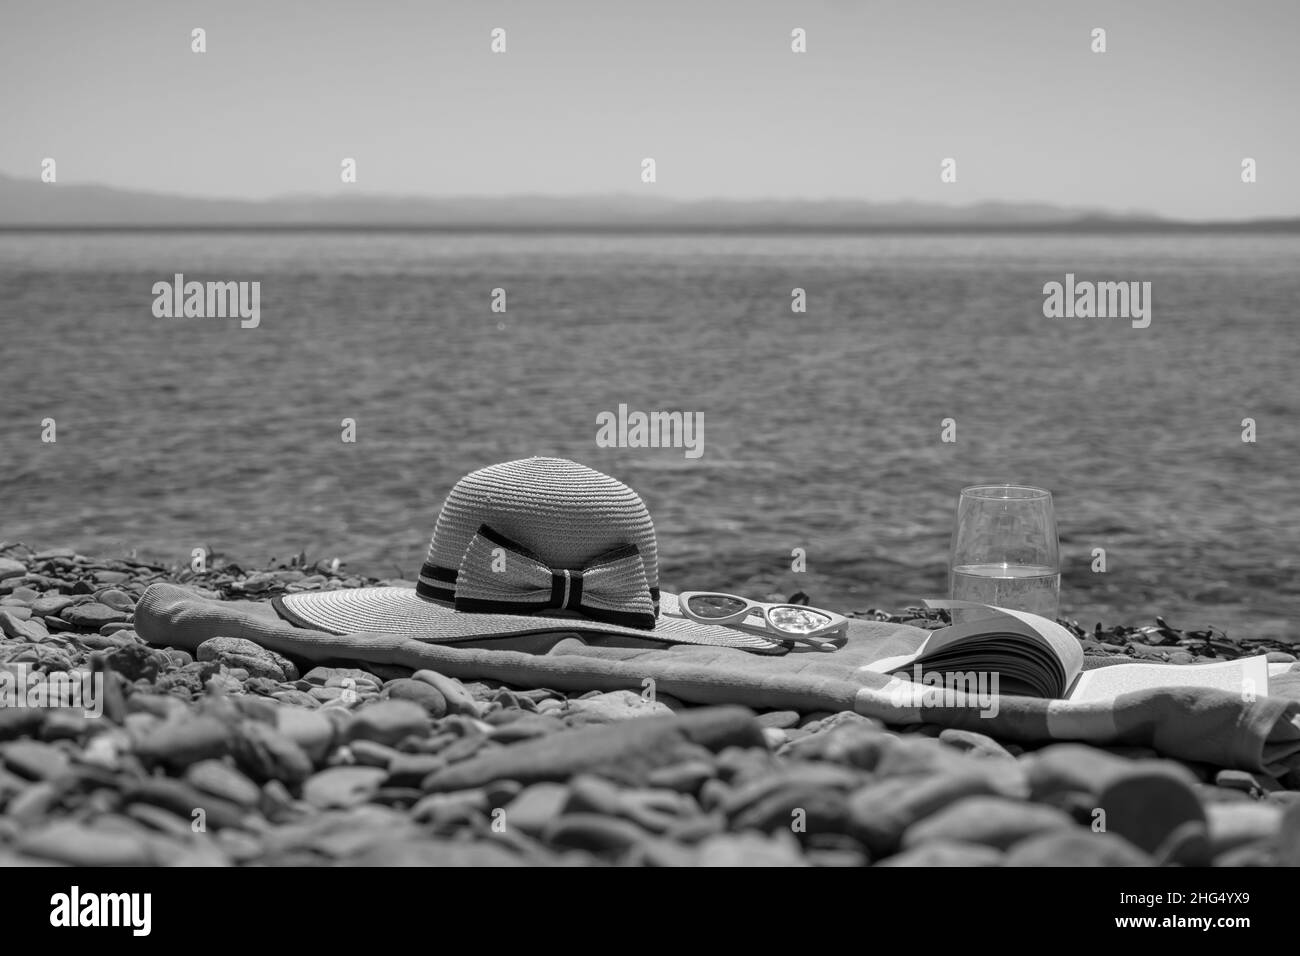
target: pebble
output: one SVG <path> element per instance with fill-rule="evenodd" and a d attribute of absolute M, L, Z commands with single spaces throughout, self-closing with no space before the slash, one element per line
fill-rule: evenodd
<path fill-rule="evenodd" d="M 441 691 L 426 681 L 416 680 L 412 678 L 403 678 L 392 681 L 384 687 L 389 699 L 413 701 L 423 707 L 430 717 L 439 718 L 447 714 L 447 702 Z"/>
<path fill-rule="evenodd" d="M 894 852 L 906 830 L 925 818 L 966 797 L 996 795 L 987 775 L 969 773 L 965 774 L 948 774 L 923 778 L 900 778 L 880 780 L 853 793 L 847 802 L 851 832 L 866 845 L 874 858 L 886 856 Z"/>
<path fill-rule="evenodd" d="M 151 727 L 135 747 L 135 753 L 147 762 L 163 763 L 175 769 L 182 769 L 199 761 L 223 756 L 230 751 L 233 736 L 229 726 L 212 716 L 201 715 L 168 720 Z M 133 718 L 145 715 L 131 714 Z"/>
<path fill-rule="evenodd" d="M 389 700 L 368 705 L 356 712 L 348 727 L 348 740 L 368 740 L 393 746 L 411 735 L 421 736 L 426 735 L 431 727 L 429 716 L 424 707 L 408 700 Z"/>
<path fill-rule="evenodd" d="M 1206 807 L 1211 853 L 1216 857 L 1239 846 L 1258 841 L 1272 840 L 1279 835 L 1284 813 L 1283 809 L 1275 805 L 1258 802 L 1216 804 Z"/>
<path fill-rule="evenodd" d="M 335 726 L 328 717 L 314 711 L 282 706 L 276 712 L 276 728 L 282 736 L 298 745 L 314 764 L 319 764 L 324 761 L 335 739 L 336 732 Z"/>
<path fill-rule="evenodd" d="M 69 821 L 58 821 L 20 836 L 16 846 L 23 854 L 72 866 L 119 867 L 150 866 L 158 862 L 146 844 L 128 834 L 107 832 L 100 828 Z"/>
<path fill-rule="evenodd" d="M 1028 839 L 1016 845 L 1005 857 L 1002 865 L 1009 867 L 1095 867 L 1150 866 L 1152 859 L 1120 836 L 1111 833 L 1097 832 L 1077 828 L 1073 831 L 1049 833 Z"/>
<path fill-rule="evenodd" d="M 1050 745 L 1020 758 L 1020 762 L 1026 766 L 1031 798 L 1037 801 L 1053 800 L 1069 793 L 1082 793 L 1094 797 L 1109 781 L 1128 773 L 1131 763 L 1102 750 L 1081 744 L 1062 743 Z"/>
<path fill-rule="evenodd" d="M 27 569 L 25 565 L 18 561 L 8 558 L 0 557 L 0 581 L 14 577 L 26 575 Z"/>
<path fill-rule="evenodd" d="M 291 786 L 301 782 L 312 774 L 313 762 L 299 745 L 271 726 L 254 720 L 243 722 L 233 740 L 231 751 L 237 767 L 258 783 L 276 779 Z"/>
<path fill-rule="evenodd" d="M 253 808 L 259 804 L 262 794 L 261 788 L 237 769 L 221 760 L 205 760 L 191 765 L 185 772 L 184 780 L 198 790 L 211 794 L 243 808 Z"/>
<path fill-rule="evenodd" d="M 278 681 L 292 681 L 298 678 L 297 667 L 286 658 L 249 640 L 231 637 L 213 637 L 198 645 L 196 655 L 198 660 L 221 663 L 231 668 L 243 668 L 250 676 L 263 677 Z"/>
<path fill-rule="evenodd" d="M 386 771 L 379 768 L 355 766 L 339 766 L 326 769 L 311 776 L 303 785 L 303 796 L 306 801 L 319 809 L 346 808 L 356 806 L 365 802 L 378 790 L 387 775 Z"/>
<path fill-rule="evenodd" d="M 672 711 L 666 705 L 643 698 L 639 693 L 629 690 L 618 690 L 589 697 L 569 700 L 566 709 L 567 713 L 580 715 L 590 722 L 612 722 L 658 715 L 671 715 Z"/>
<path fill-rule="evenodd" d="M 952 728 L 948 728 L 941 731 L 938 738 L 941 742 L 972 756 L 1001 759 L 1015 759 L 1012 754 L 991 737 L 977 732 Z"/>
<path fill-rule="evenodd" d="M 710 837 L 700 844 L 697 858 L 699 866 L 716 867 L 761 866 L 782 867 L 807 865 L 799 851 L 799 846 L 789 832 L 766 836 L 753 833 L 721 834 Z"/>
<path fill-rule="evenodd" d="M 14 608 L 5 607 L 0 609 L 0 631 L 3 635 L 23 642 L 36 643 L 44 641 L 49 637 L 49 633 L 45 626 L 38 621 L 26 619 L 16 613 Z"/>
<path fill-rule="evenodd" d="M 623 721 L 573 729 L 487 752 L 445 768 L 425 783 L 427 788 L 449 790 L 479 786 L 497 779 L 514 779 L 526 784 L 546 780 L 566 780 L 582 772 L 592 772 L 626 784 L 644 784 L 650 771 L 697 754 L 701 746 L 719 748 L 743 739 L 751 746 L 762 746 L 761 730 L 744 708 L 707 708 L 674 716 Z"/>
<path fill-rule="evenodd" d="M 1205 811 L 1191 786 L 1195 783 L 1182 768 L 1166 762 L 1147 761 L 1129 767 L 1124 773 L 1104 786 L 1097 797 L 1097 808 L 1104 812 L 1104 825 L 1107 831 L 1122 836 L 1140 849 L 1154 854 L 1178 827 L 1189 822 L 1206 823 Z"/>
<path fill-rule="evenodd" d="M 63 620 L 77 627 L 97 629 L 106 624 L 127 620 L 130 616 L 128 613 L 98 602 L 89 602 L 66 608 L 60 615 Z"/>
<path fill-rule="evenodd" d="M 973 843 L 939 840 L 928 841 L 882 860 L 877 865 L 895 867 L 988 867 L 1001 865 L 1004 858 L 1003 853 L 993 847 Z"/>
<path fill-rule="evenodd" d="M 984 845 L 1004 851 L 1021 841 L 1041 834 L 1072 829 L 1075 823 L 1066 813 L 1053 807 L 1009 800 L 1001 797 L 974 796 L 963 799 L 908 828 L 902 836 L 902 847 L 908 849 L 930 842 L 965 842 Z"/>
<path fill-rule="evenodd" d="M 17 741 L 5 745 L 0 760 L 6 769 L 24 778 L 37 781 L 54 779 L 66 773 L 69 767 L 69 759 L 63 751 L 51 744 L 34 741 Z"/>
<path fill-rule="evenodd" d="M 447 714 L 463 714 L 471 716 L 478 716 L 480 708 L 478 702 L 460 681 L 431 670 L 417 670 L 411 677 L 429 684 L 441 693 L 445 701 Z"/>
<path fill-rule="evenodd" d="M 622 852 L 646 839 L 646 833 L 639 827 L 628 821 L 592 813 L 567 813 L 546 826 L 543 837 L 547 843 L 563 848 L 583 850 L 598 854 L 606 854 Z"/>

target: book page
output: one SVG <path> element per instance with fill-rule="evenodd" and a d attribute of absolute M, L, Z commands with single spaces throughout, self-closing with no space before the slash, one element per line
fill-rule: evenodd
<path fill-rule="evenodd" d="M 1070 687 L 1082 670 L 1083 656 L 1080 642 L 1067 630 L 1054 622 L 1030 613 L 969 602 L 927 599 L 926 606 L 940 608 L 960 608 L 981 611 L 979 618 L 933 631 L 914 653 L 881 659 L 863 666 L 860 670 L 888 673 L 909 669 L 916 662 L 923 664 L 939 659 L 962 664 L 962 669 L 1000 670 L 1009 668 L 1016 673 L 1003 676 L 1028 680 L 1038 686 L 1044 678 L 1057 690 L 1046 694 L 1051 697 Z M 1049 678 L 1034 648 L 1041 648 L 1059 663 L 1060 673 Z M 1033 644 L 1029 648 L 1018 640 Z"/>
<path fill-rule="evenodd" d="M 1083 652 L 1079 640 L 1065 628 L 1053 621 L 1032 613 L 970 602 L 943 600 L 925 600 L 926 607 L 950 609 L 957 608 L 986 611 L 979 619 L 937 630 L 927 642 L 926 652 L 931 653 L 944 646 L 971 636 L 1005 631 L 1040 640 L 1059 658 L 1065 671 L 1067 688 L 1082 670 Z"/>
<path fill-rule="evenodd" d="M 1114 699 L 1119 694 L 1158 688 L 1190 686 L 1221 689 L 1236 694 L 1252 694 L 1257 697 L 1268 696 L 1269 669 L 1266 656 L 1260 655 L 1255 657 L 1204 664 L 1117 664 L 1084 671 L 1066 696 L 1071 701 L 1097 701 Z"/>

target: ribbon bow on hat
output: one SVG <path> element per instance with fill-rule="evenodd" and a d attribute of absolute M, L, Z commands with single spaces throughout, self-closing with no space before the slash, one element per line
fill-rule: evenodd
<path fill-rule="evenodd" d="M 455 579 L 454 608 L 459 611 L 530 615 L 549 610 L 570 610 L 596 621 L 649 630 L 655 628 L 656 608 L 640 553 L 634 544 L 621 545 L 592 559 L 581 569 L 554 569 L 522 545 L 503 536 L 484 523 L 471 540 L 464 553 Z"/>

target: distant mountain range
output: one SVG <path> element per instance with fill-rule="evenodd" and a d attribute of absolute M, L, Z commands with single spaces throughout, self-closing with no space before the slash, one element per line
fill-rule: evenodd
<path fill-rule="evenodd" d="M 517 196 L 448 198 L 387 196 L 363 193 L 334 196 L 286 196 L 263 200 L 206 199 L 120 189 L 101 185 L 51 184 L 0 175 L 0 229 L 44 228 L 295 229 L 597 230 L 724 231 L 1015 230 L 1060 229 L 1087 231 L 1242 229 L 1257 231 L 1300 230 L 1300 219 L 1259 220 L 1245 223 L 1188 223 L 1141 213 L 1120 214 L 1039 203 L 985 202 L 962 206 L 915 202 L 756 200 L 679 201 L 629 195 L 582 197 Z"/>

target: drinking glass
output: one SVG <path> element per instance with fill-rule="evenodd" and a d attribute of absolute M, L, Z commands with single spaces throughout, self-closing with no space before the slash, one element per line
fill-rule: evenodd
<path fill-rule="evenodd" d="M 1033 613 L 1054 621 L 1058 615 L 1060 575 L 1059 546 L 1051 493 L 1041 488 L 1003 484 L 967 486 L 960 492 L 950 558 L 950 593 L 952 600 L 963 600 Z M 978 617 L 978 613 L 953 609 L 953 623 Z"/>

